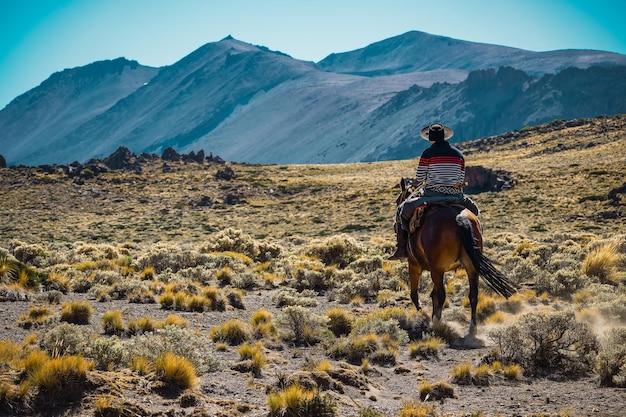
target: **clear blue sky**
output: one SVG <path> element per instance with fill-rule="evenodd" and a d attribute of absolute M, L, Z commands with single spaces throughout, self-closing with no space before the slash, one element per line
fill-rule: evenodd
<path fill-rule="evenodd" d="M 100 60 L 123 56 L 149 66 L 160 66 L 172 64 L 205 43 L 217 41 L 230 34 L 239 40 L 281 51 L 301 60 L 318 61 L 331 53 L 354 50 L 380 40 L 414 30 L 471 41 L 510 46 L 536 51 L 563 49 L 596 49 L 626 54 L 626 0 L 616 0 L 306 0 L 10 0 L 1 0 L 0 8 L 0 109 L 17 96 L 38 85 L 54 72 Z"/>

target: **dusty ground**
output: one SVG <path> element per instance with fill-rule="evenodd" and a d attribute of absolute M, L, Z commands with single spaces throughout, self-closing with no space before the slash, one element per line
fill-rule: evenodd
<path fill-rule="evenodd" d="M 184 408 L 180 397 L 168 398 L 146 388 L 147 382 L 136 376 L 130 377 L 129 371 L 124 374 L 127 379 L 123 394 L 127 408 L 134 405 L 140 414 L 184 416 L 202 412 L 196 415 L 251 416 L 267 416 L 267 388 L 276 384 L 279 373 L 292 374 L 305 368 L 308 361 L 329 360 L 321 344 L 314 347 L 296 348 L 284 342 L 275 342 L 266 347 L 268 364 L 259 378 L 229 368 L 239 357 L 235 347 L 215 352 L 222 365 L 220 370 L 203 375 L 197 388 L 193 390 L 196 404 Z M 452 384 L 456 396 L 436 403 L 436 408 L 443 415 L 525 416 L 532 415 L 585 416 L 623 416 L 626 409 L 626 389 L 600 388 L 593 376 L 576 380 L 569 379 L 523 378 L 513 382 L 495 378 L 488 386 Z M 468 361 L 475 365 L 493 349 L 483 329 L 479 329 L 479 338 L 487 345 L 481 348 L 467 349 L 443 348 L 438 358 L 424 359 L 410 357 L 406 345 L 400 348 L 395 365 L 389 367 L 374 365 L 365 375 L 359 366 L 331 360 L 332 368 L 349 370 L 357 374 L 358 378 L 353 377 L 354 385 L 341 383 L 344 393 L 328 391 L 337 401 L 339 408 L 338 416 L 358 416 L 360 407 L 374 409 L 386 416 L 398 416 L 405 401 L 419 400 L 418 387 L 423 379 L 433 382 L 449 380 L 452 368 Z M 245 310 L 229 309 L 225 312 L 211 312 L 197 313 L 175 312 L 189 321 L 189 327 L 204 333 L 229 318 L 236 317 L 248 322 L 250 315 L 261 307 L 280 314 L 271 301 L 272 291 L 254 291 L 244 297 Z M 126 318 L 152 317 L 157 320 L 164 318 L 173 311 L 162 310 L 159 304 L 134 304 L 124 300 L 101 302 L 90 300 L 95 310 L 90 325 L 99 333 L 104 333 L 99 323 L 103 313 L 110 310 L 120 309 Z M 31 332 L 16 325 L 19 316 L 28 310 L 30 302 L 0 302 L 0 321 L 3 331 L 3 339 L 22 340 Z M 49 415 L 94 415 L 87 396 L 82 407 L 58 410 Z M 317 310 L 321 314 L 334 304 L 320 295 Z M 89 299 L 86 295 L 73 294 L 65 299 Z M 398 304 L 413 309 L 408 300 L 399 300 Z M 372 307 L 353 307 L 354 312 Z M 430 311 L 428 301 L 424 300 L 424 308 Z"/>

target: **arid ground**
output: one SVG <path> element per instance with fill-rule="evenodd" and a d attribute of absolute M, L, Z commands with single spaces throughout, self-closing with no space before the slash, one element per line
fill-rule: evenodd
<path fill-rule="evenodd" d="M 238 163 L 163 161 L 159 158 L 142 159 L 142 172 L 115 170 L 71 176 L 59 167 L 15 167 L 0 170 L 0 415 L 195 416 L 333 415 L 350 416 L 623 416 L 626 402 L 626 115 L 550 124 L 461 144 L 468 166 L 487 168 L 508 178 L 512 186 L 499 191 L 486 190 L 471 195 L 481 210 L 486 253 L 519 289 L 508 301 L 481 285 L 478 341 L 464 338 L 468 329 L 467 280 L 464 270 L 446 274 L 447 303 L 442 327 L 431 325 L 428 273 L 422 275 L 420 294 L 423 310 L 417 312 L 409 299 L 406 262 L 386 261 L 394 246 L 393 221 L 398 179 L 412 176 L 417 160 L 335 165 L 254 165 Z M 169 364 L 163 357 L 166 352 L 175 353 Z M 62 360 L 78 361 L 67 370 Z"/>

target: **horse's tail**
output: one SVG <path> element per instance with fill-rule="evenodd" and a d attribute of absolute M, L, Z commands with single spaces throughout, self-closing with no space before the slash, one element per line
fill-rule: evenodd
<path fill-rule="evenodd" d="M 481 249 L 477 247 L 472 232 L 472 225 L 470 221 L 467 217 L 459 215 L 456 220 L 461 241 L 474 266 L 479 274 L 490 288 L 499 294 L 507 298 L 516 293 L 516 288 L 508 279 L 505 275 L 494 266 L 492 261 L 488 257 L 484 255 Z"/>

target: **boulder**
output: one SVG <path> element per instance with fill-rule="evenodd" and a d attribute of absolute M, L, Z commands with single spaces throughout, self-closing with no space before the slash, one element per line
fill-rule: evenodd
<path fill-rule="evenodd" d="M 467 166 L 465 173 L 465 180 L 467 183 L 466 192 L 500 191 L 511 188 L 514 182 L 509 173 L 501 170 L 494 170 L 480 166 Z"/>

